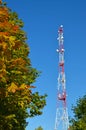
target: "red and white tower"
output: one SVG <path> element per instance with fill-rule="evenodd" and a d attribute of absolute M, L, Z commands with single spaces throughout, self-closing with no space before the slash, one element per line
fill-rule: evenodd
<path fill-rule="evenodd" d="M 64 50 L 65 52 L 64 47 L 64 46 L 63 42 L 64 44 L 63 30 L 63 26 L 61 25 L 58 31 L 58 36 L 57 40 L 58 38 L 59 48 L 58 47 L 57 51 L 59 55 L 58 71 L 58 85 L 57 90 L 58 88 L 57 97 L 57 105 L 56 116 L 55 125 L 55 129 L 53 130 L 68 130 L 69 128 L 68 112 L 67 108 L 66 99 L 67 96 L 66 91 L 66 81 L 65 77 L 64 64 Z"/>

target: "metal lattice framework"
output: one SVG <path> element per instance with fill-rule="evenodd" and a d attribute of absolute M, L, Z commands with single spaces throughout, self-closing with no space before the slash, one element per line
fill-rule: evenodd
<path fill-rule="evenodd" d="M 59 44 L 59 49 L 58 47 L 57 51 L 59 55 L 58 71 L 58 86 L 57 90 L 58 88 L 57 97 L 57 105 L 56 116 L 55 125 L 55 129 L 53 130 L 69 130 L 69 126 L 68 113 L 66 101 L 67 94 L 66 93 L 66 81 L 65 77 L 64 64 L 64 50 L 65 52 L 64 47 L 64 46 L 63 42 L 64 44 L 63 30 L 63 26 L 61 25 L 58 31 L 58 39 L 57 37 Z"/>

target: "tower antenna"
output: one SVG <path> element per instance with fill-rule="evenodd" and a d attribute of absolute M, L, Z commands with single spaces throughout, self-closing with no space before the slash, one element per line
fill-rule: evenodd
<path fill-rule="evenodd" d="M 57 106 L 56 113 L 55 126 L 54 130 L 69 130 L 69 124 L 68 113 L 66 99 L 67 95 L 66 90 L 66 81 L 65 77 L 64 64 L 64 50 L 65 52 L 64 47 L 64 46 L 63 42 L 64 44 L 63 30 L 63 26 L 62 24 L 59 28 L 58 32 L 58 36 L 57 41 L 58 39 L 59 46 L 57 50 L 57 51 L 59 55 L 58 71 L 58 84 L 57 91 L 58 89 L 57 94 Z"/>

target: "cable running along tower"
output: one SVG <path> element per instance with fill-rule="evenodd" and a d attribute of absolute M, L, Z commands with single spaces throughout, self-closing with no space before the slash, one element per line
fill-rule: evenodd
<path fill-rule="evenodd" d="M 55 129 L 53 130 L 69 130 L 69 126 L 68 113 L 66 101 L 66 95 L 67 97 L 66 90 L 66 83 L 65 85 L 66 81 L 65 78 L 64 63 L 64 50 L 65 52 L 64 47 L 64 46 L 63 42 L 64 44 L 63 30 L 63 26 L 61 25 L 58 31 L 58 36 L 57 40 L 58 38 L 59 48 L 58 47 L 57 51 L 59 55 L 58 71 L 58 85 L 57 90 L 58 88 L 57 95 L 57 105 L 56 116 L 55 125 Z"/>

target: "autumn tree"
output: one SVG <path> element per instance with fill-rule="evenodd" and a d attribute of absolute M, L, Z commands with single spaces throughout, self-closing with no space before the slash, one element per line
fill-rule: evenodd
<path fill-rule="evenodd" d="M 39 127 L 34 130 L 43 130 L 43 129 L 40 125 Z"/>
<path fill-rule="evenodd" d="M 39 73 L 36 69 L 32 67 L 31 62 L 29 56 L 30 51 L 28 46 L 26 42 L 27 40 L 26 33 L 22 30 L 23 24 L 22 20 L 18 18 L 18 15 L 10 9 L 8 8 L 6 4 L 2 3 L 0 5 L 0 130 L 25 130 L 25 128 L 27 125 L 26 118 L 31 117 L 42 114 L 42 110 L 46 103 L 45 99 L 46 95 L 40 95 L 38 92 L 34 93 L 33 94 L 32 89 L 35 87 L 31 86 L 36 80 L 36 79 L 39 75 Z"/>
<path fill-rule="evenodd" d="M 70 124 L 71 122 L 70 130 L 86 130 L 86 95 L 82 96 L 84 97 L 78 99 L 76 103 L 76 106 L 73 106 L 72 111 L 73 109 L 74 116 L 75 117 L 71 119 Z"/>

